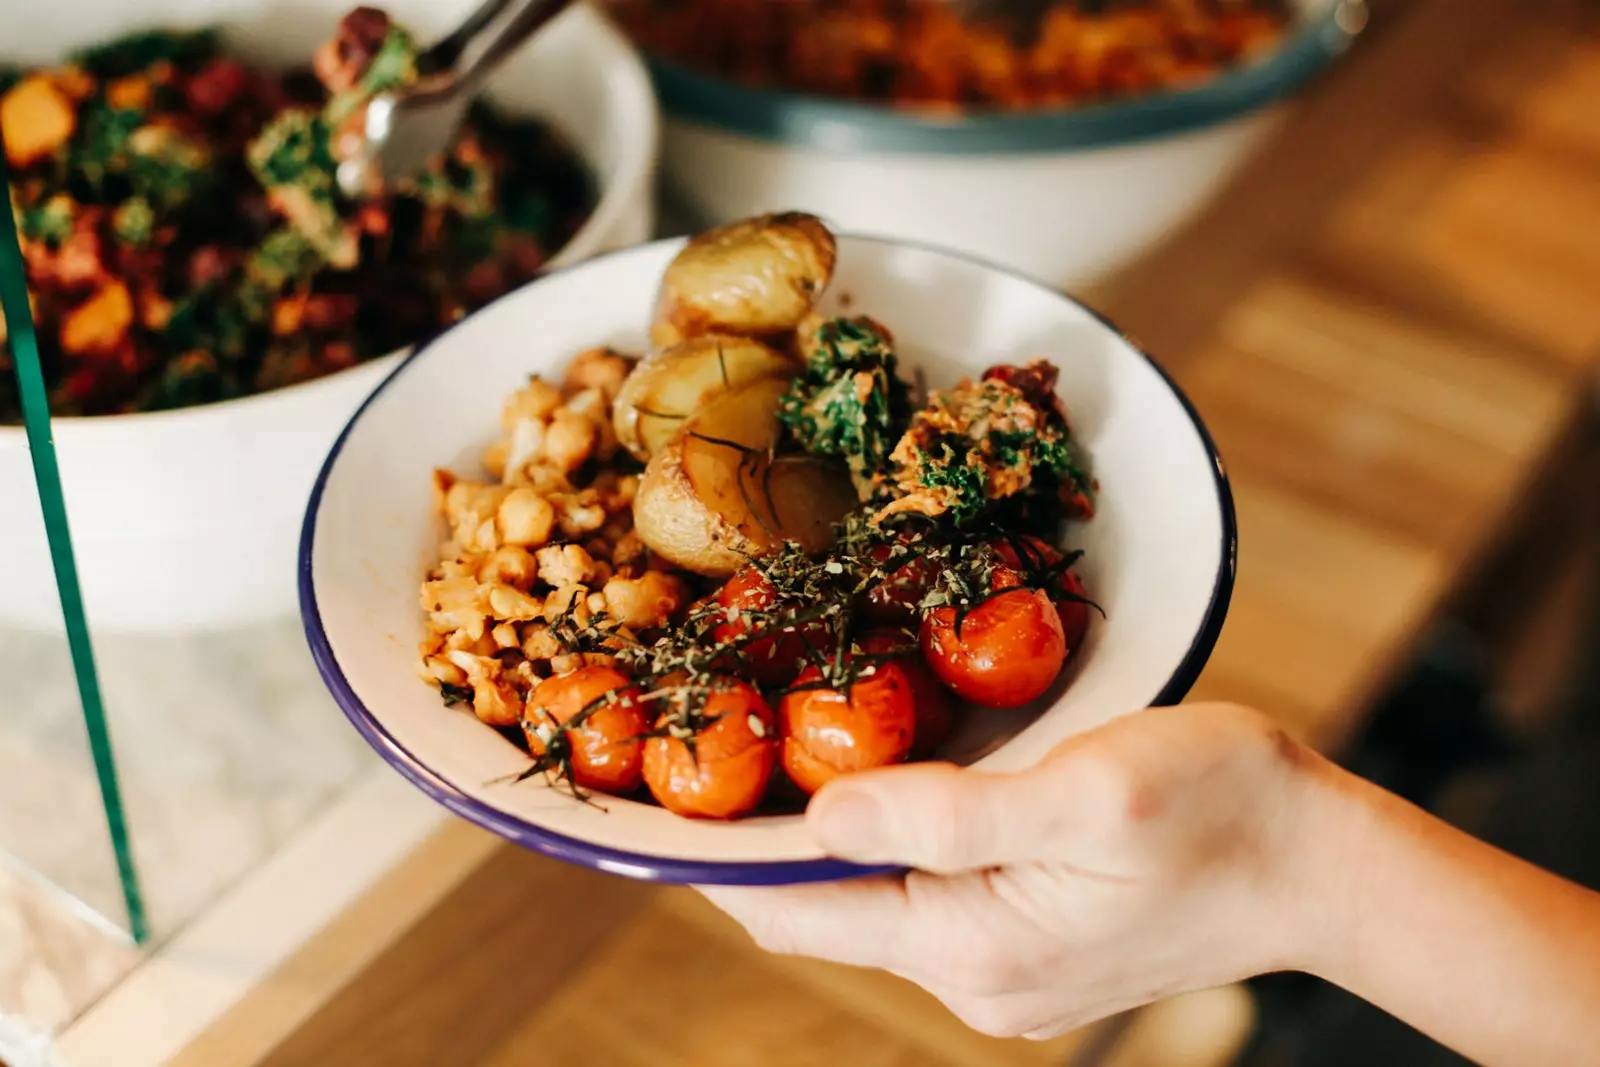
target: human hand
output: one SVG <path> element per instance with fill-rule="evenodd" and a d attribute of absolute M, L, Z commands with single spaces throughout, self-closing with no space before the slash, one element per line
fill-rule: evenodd
<path fill-rule="evenodd" d="M 701 893 L 744 925 L 766 950 L 887 969 L 928 989 L 971 1027 L 996 1036 L 1051 1037 L 1152 1000 L 1275 970 L 1307 967 L 1316 949 L 1317 914 L 1307 887 L 1325 875 L 1307 870 L 1304 847 L 1331 767 L 1255 712 L 1231 705 L 1200 704 L 1143 711 L 1064 742 L 1037 768 L 1009 776 L 924 764 L 859 774 L 830 783 L 812 800 L 806 818 L 819 844 L 831 854 L 864 863 L 906 865 L 911 873 L 830 884 L 758 889 L 703 887 Z"/>

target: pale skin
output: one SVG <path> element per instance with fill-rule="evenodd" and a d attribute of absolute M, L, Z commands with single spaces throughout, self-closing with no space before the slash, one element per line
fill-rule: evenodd
<path fill-rule="evenodd" d="M 889 970 L 924 986 L 971 1026 L 993 1035 L 1047 1038 L 1157 999 L 1276 971 L 1301 970 L 1345 987 L 1486 1067 L 1535 1064 L 1600 1065 L 1600 896 L 1498 851 L 1347 773 L 1288 738 L 1260 713 L 1225 704 L 1194 704 L 1133 714 L 1062 744 L 1041 766 L 1017 775 L 995 775 L 929 764 L 872 771 L 828 784 L 812 801 L 806 819 L 817 841 L 832 854 L 868 863 L 904 865 L 914 873 L 831 884 L 763 889 L 702 888 L 702 893 L 745 926 L 764 949 Z"/>

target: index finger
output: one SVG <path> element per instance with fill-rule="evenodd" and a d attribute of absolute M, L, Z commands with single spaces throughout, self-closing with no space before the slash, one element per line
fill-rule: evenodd
<path fill-rule="evenodd" d="M 909 965 L 919 939 L 914 931 L 918 916 L 906 893 L 904 875 L 884 875 L 838 882 L 788 886 L 760 887 L 696 886 L 698 892 L 745 928 L 761 949 L 778 954 L 800 955 L 856 966 L 901 970 Z"/>

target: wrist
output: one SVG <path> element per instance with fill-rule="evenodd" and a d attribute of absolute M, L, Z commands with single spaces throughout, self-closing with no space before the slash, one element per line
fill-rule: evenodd
<path fill-rule="evenodd" d="M 1369 865 L 1364 856 L 1374 825 L 1369 784 L 1304 746 L 1295 754 L 1275 847 L 1269 851 L 1271 898 L 1268 912 L 1279 920 L 1265 925 L 1275 930 L 1276 942 L 1269 954 L 1270 971 L 1302 971 L 1334 982 L 1347 971 L 1358 933 L 1360 887 Z"/>

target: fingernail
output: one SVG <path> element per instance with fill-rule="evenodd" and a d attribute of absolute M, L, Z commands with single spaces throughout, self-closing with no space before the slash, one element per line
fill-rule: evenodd
<path fill-rule="evenodd" d="M 879 801 L 864 789 L 845 789 L 825 792 L 813 809 L 813 831 L 823 849 L 838 857 L 859 860 L 872 860 L 881 852 L 883 832 L 883 808 Z"/>

